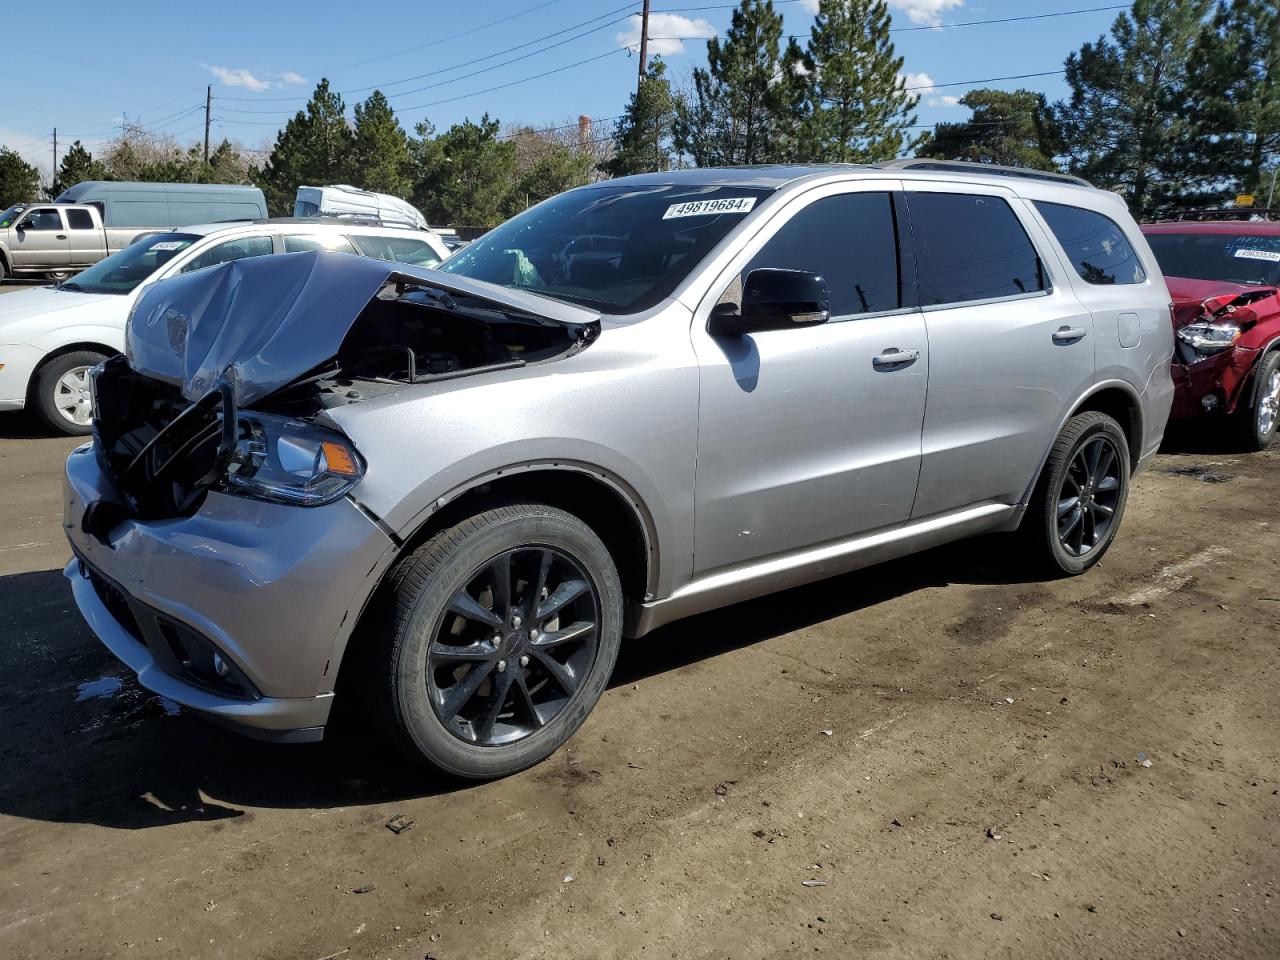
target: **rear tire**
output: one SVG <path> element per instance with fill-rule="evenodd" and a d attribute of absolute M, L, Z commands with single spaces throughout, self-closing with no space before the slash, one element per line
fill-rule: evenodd
<path fill-rule="evenodd" d="M 561 510 L 541 504 L 518 504 L 484 511 L 438 533 L 398 563 L 372 616 L 366 687 L 376 718 L 386 734 L 410 756 L 448 774 L 473 780 L 501 777 L 529 767 L 553 753 L 577 730 L 604 690 L 614 666 L 621 638 L 623 599 L 620 581 L 607 547 L 584 522 Z"/>
<path fill-rule="evenodd" d="M 1266 449 L 1275 438 L 1280 417 L 1280 350 L 1272 350 L 1262 358 L 1256 367 L 1249 393 L 1249 403 L 1238 408 L 1234 415 L 1237 431 L 1241 445 L 1246 451 L 1254 452 Z"/>
<path fill-rule="evenodd" d="M 108 358 L 94 351 L 76 351 L 57 356 L 39 368 L 34 378 L 33 399 L 36 412 L 42 421 L 53 430 L 66 435 L 86 435 L 92 432 L 91 411 L 89 407 L 87 377 L 90 369 Z"/>
<path fill-rule="evenodd" d="M 1130 482 L 1130 462 L 1127 438 L 1117 422 L 1106 414 L 1089 410 L 1072 417 L 1059 434 L 1047 460 L 1020 529 L 1033 563 L 1050 576 L 1079 575 L 1098 562 L 1113 542 L 1123 515 Z"/>

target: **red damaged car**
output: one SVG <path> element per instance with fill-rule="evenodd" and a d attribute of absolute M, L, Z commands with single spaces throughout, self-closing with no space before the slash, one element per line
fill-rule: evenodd
<path fill-rule="evenodd" d="M 1263 450 L 1275 437 L 1280 406 L 1280 221 L 1222 221 L 1206 222 L 1172 222 L 1143 225 L 1143 231 L 1162 269 L 1172 298 L 1176 344 L 1172 367 L 1176 390 L 1170 420 L 1207 415 L 1227 416 L 1241 443 L 1249 449 Z"/>

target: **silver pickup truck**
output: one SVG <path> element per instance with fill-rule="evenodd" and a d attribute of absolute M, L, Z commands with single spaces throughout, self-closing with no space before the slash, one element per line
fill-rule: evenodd
<path fill-rule="evenodd" d="M 130 244 L 139 235 L 155 228 L 106 228 L 97 206 L 45 203 L 12 206 L 0 215 L 0 280 L 8 275 L 23 276 L 47 276 L 60 279 L 94 264 L 109 254 Z"/>
<path fill-rule="evenodd" d="M 64 277 L 76 273 L 132 243 L 140 235 L 185 225 L 260 219 L 268 214 L 261 189 L 246 185 L 85 181 L 68 188 L 52 202 L 17 204 L 0 213 L 0 281 L 7 275 Z"/>

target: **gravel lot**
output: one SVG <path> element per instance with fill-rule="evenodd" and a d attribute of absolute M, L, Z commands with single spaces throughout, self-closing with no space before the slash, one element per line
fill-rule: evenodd
<path fill-rule="evenodd" d="M 1001 562 L 1001 543 L 963 544 L 700 617 L 628 646 L 611 689 L 571 745 L 535 769 L 498 783 L 467 787 L 425 780 L 353 731 L 312 747 L 258 745 L 164 708 L 99 647 L 75 613 L 60 571 L 68 555 L 60 528 L 59 465 L 76 441 L 40 437 L 20 416 L 0 416 L 0 828 L 0 956 L 22 957 L 475 958 L 791 957 L 816 952 L 841 957 L 1280 957 L 1280 577 L 1277 518 L 1280 451 L 1241 457 L 1194 437 L 1178 441 L 1137 481 L 1119 540 L 1100 568 L 1072 581 L 1025 581 Z M 384 826 L 396 814 L 414 822 L 399 835 Z"/>

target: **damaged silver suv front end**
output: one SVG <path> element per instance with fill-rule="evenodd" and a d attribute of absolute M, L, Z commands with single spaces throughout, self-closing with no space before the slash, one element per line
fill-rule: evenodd
<path fill-rule="evenodd" d="M 399 548 L 395 535 L 358 497 L 368 464 L 327 411 L 444 379 L 550 361 L 576 353 L 595 338 L 599 328 L 589 312 L 479 282 L 340 254 L 308 253 L 233 262 L 161 283 L 140 300 L 130 320 L 126 353 L 99 367 L 94 376 L 95 439 L 71 454 L 66 469 L 64 523 L 74 554 L 66 570 L 77 604 L 94 632 L 154 693 L 268 740 L 318 740 L 328 717 L 340 653 L 374 587 Z"/>

